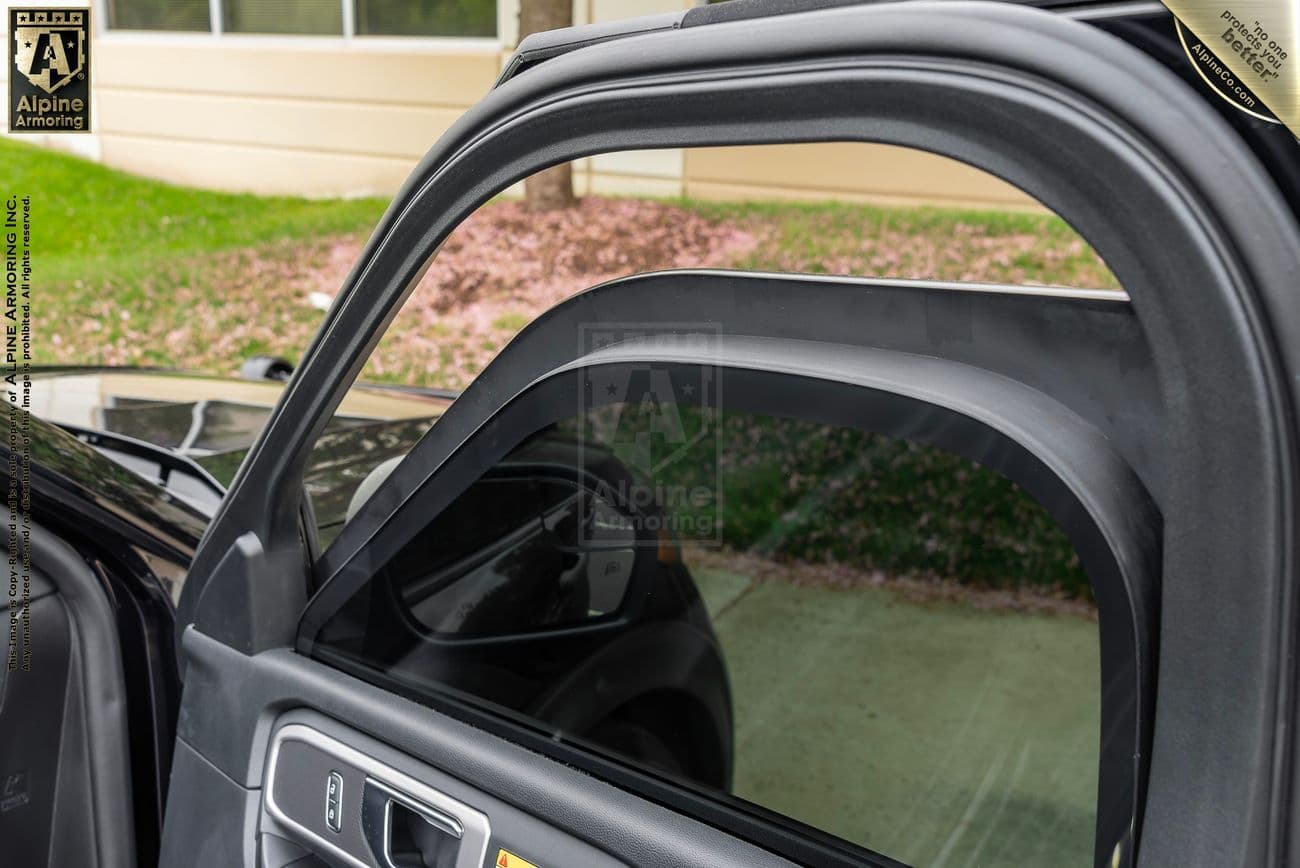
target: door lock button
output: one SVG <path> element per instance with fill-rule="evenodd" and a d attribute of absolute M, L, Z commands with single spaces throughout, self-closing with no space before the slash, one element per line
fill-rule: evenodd
<path fill-rule="evenodd" d="M 331 771 L 327 779 L 325 816 L 327 827 L 332 831 L 338 833 L 341 828 L 341 802 L 342 780 L 341 775 L 335 771 Z"/>

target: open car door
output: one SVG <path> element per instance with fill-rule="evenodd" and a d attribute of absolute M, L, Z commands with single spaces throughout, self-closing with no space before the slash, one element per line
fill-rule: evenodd
<path fill-rule="evenodd" d="M 719 22 L 702 8 L 634 36 L 535 58 L 465 115 L 430 151 L 381 221 L 205 538 L 180 600 L 185 678 L 161 860 L 167 866 L 583 866 L 975 864 L 963 840 L 946 831 L 931 850 L 888 845 L 731 796 L 748 733 L 737 729 L 729 667 L 699 589 L 654 513 L 625 494 L 634 475 L 599 426 L 619 406 L 672 403 L 701 431 L 717 412 L 906 438 L 962 455 L 1012 478 L 1048 510 L 1078 550 L 1098 605 L 1100 719 L 1090 742 L 1097 777 L 1083 861 L 1099 866 L 1283 865 L 1291 824 L 1297 503 L 1295 402 L 1300 385 L 1300 238 L 1293 215 L 1237 135 L 1182 82 L 1126 44 L 1079 23 L 1032 9 L 985 3 L 914 2 Z M 943 154 L 1005 178 L 1055 210 L 1097 249 L 1128 294 L 705 271 L 637 274 L 568 299 L 521 332 L 373 491 L 325 552 L 317 551 L 304 524 L 303 467 L 316 438 L 443 239 L 478 205 L 544 166 L 610 150 L 818 141 L 879 141 Z M 996 843 L 1007 821 L 1041 832 L 1031 854 L 1008 844 L 1000 864 L 1051 864 L 1056 820 L 1007 801 L 985 826 L 978 790 L 957 819 Z M 947 797 L 940 775 L 925 798 Z M 803 787 L 797 768 L 779 787 Z"/>

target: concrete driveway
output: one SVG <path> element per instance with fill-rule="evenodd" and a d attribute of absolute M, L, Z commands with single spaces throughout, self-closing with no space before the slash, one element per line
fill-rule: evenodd
<path fill-rule="evenodd" d="M 993 866 L 1087 866 L 1092 864 L 1100 699 L 1097 624 L 1081 616 L 983 610 L 964 603 L 908 603 L 886 587 L 835 588 L 751 577 L 712 566 L 691 565 L 724 648 L 731 676 L 736 716 L 735 794 L 916 866 L 971 868 Z"/>

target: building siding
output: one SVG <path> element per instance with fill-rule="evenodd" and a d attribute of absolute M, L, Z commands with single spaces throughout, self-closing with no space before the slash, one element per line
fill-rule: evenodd
<path fill-rule="evenodd" d="M 92 48 L 92 134 L 20 136 L 23 140 L 76 152 L 111 166 L 181 184 L 227 190 L 315 196 L 392 194 L 435 140 L 492 86 L 515 38 L 518 0 L 499 0 L 500 40 L 330 38 L 104 32 L 100 20 Z M 887 145 L 835 144 L 631 152 L 598 156 L 575 164 L 575 186 L 582 193 L 738 199 L 842 199 L 904 205 L 931 204 L 979 208 L 1038 209 L 1033 200 L 996 178 L 941 157 Z M 689 0 L 575 0 L 575 20 L 580 23 L 670 11 L 694 4 Z"/>
<path fill-rule="evenodd" d="M 432 143 L 471 105 L 488 91 L 500 68 L 500 49 L 493 43 L 441 50 L 375 48 L 314 40 L 295 48 L 294 40 L 192 39 L 188 45 L 168 44 L 165 38 L 108 35 L 97 43 L 97 127 L 105 163 L 183 184 L 267 193 L 326 195 L 387 194 L 393 192 Z M 184 70 L 158 82 L 157 69 Z"/>
<path fill-rule="evenodd" d="M 975 168 L 938 155 L 890 145 L 848 142 L 693 149 L 685 154 L 684 183 L 687 196 L 710 199 L 784 199 L 865 201 L 886 204 L 929 204 L 960 207 L 1023 210 L 1039 210 L 1040 204 L 1008 183 Z"/>

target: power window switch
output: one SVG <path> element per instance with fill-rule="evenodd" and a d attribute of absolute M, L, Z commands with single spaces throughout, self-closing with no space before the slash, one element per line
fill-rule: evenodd
<path fill-rule="evenodd" d="M 325 815 L 327 827 L 332 831 L 338 833 L 341 829 L 341 806 L 342 778 L 338 772 L 331 772 L 327 779 Z"/>

